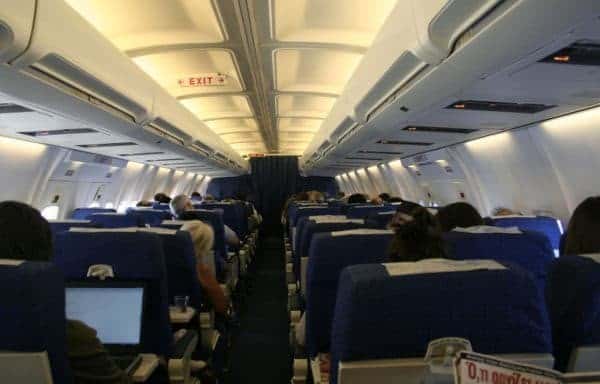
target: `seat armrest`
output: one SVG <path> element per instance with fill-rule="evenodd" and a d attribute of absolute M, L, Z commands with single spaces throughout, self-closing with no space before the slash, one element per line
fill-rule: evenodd
<path fill-rule="evenodd" d="M 192 379 L 190 376 L 190 363 L 192 354 L 196 348 L 198 341 L 198 335 L 196 331 L 188 330 L 185 335 L 175 343 L 174 351 L 168 362 L 169 380 L 170 383 L 184 384 L 191 383 Z"/>

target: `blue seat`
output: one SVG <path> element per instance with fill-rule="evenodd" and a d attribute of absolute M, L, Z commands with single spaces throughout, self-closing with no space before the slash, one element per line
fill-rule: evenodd
<path fill-rule="evenodd" d="M 80 228 L 85 228 L 94 227 L 93 223 L 89 220 L 50 220 L 49 223 L 53 236 L 55 236 L 59 233 L 67 231 L 71 228 L 77 227 Z"/>
<path fill-rule="evenodd" d="M 490 217 L 492 225 L 500 227 L 517 227 L 522 230 L 526 230 L 539 232 L 543 234 L 548 238 L 553 249 L 558 251 L 560 247 L 560 240 L 563 233 L 563 228 L 561 223 L 558 219 L 546 216 L 503 216 L 499 217 Z"/>
<path fill-rule="evenodd" d="M 100 213 L 116 213 L 116 210 L 112 209 L 104 208 L 76 208 L 72 213 L 70 218 L 76 220 L 89 220 L 91 215 L 93 214 Z"/>
<path fill-rule="evenodd" d="M 388 257 L 387 252 L 393 237 L 393 231 L 369 230 L 360 229 L 355 230 L 327 233 L 319 233 L 315 235 L 310 247 L 307 270 L 306 283 L 306 345 L 309 356 L 314 356 L 321 352 L 328 352 L 331 338 L 331 326 L 333 318 L 339 277 L 345 267 L 358 264 L 381 263 L 386 261 Z"/>
<path fill-rule="evenodd" d="M 600 344 L 600 258 L 593 259 L 593 256 L 570 256 L 562 256 L 554 262 L 550 270 L 547 291 L 547 299 L 553 330 L 554 353 L 556 360 L 556 368 L 564 371 L 567 367 L 571 353 L 576 348 L 582 346 L 596 345 Z"/>
<path fill-rule="evenodd" d="M 423 358 L 429 341 L 444 337 L 460 337 L 470 340 L 474 351 L 487 354 L 506 354 L 517 353 L 548 354 L 552 352 L 550 324 L 542 295 L 529 275 L 519 268 L 460 270 L 435 273 L 428 271 L 411 274 L 390 273 L 385 265 L 372 264 L 351 266 L 345 269 L 340 278 L 332 330 L 331 363 L 330 372 L 337 373 L 339 361 L 393 358 Z M 387 266 L 392 270 L 396 268 L 404 269 L 417 263 L 395 263 Z M 332 373 L 332 382 L 337 382 L 337 375 Z M 443 262 L 458 263 L 447 260 Z"/>
<path fill-rule="evenodd" d="M 22 352 L 38 352 L 47 351 L 54 383 L 72 383 L 67 357 L 66 345 L 65 292 L 63 275 L 57 267 L 49 263 L 25 262 L 17 266 L 12 265 L 0 265 L 0 350 Z"/>
<path fill-rule="evenodd" d="M 386 228 L 393 218 L 396 212 L 394 209 L 393 211 L 371 212 L 365 219 L 365 225 L 370 228 L 378 228 L 382 229 Z"/>
<path fill-rule="evenodd" d="M 86 279 L 88 269 L 91 265 L 106 264 L 112 266 L 116 279 L 142 281 L 147 283 L 147 302 L 144 328 L 142 332 L 141 343 L 142 352 L 154 353 L 160 355 L 169 356 L 172 350 L 172 336 L 169 317 L 169 302 L 167 294 L 167 275 L 163 250 L 163 245 L 160 239 L 156 234 L 140 232 L 66 232 L 58 234 L 55 249 L 54 263 L 64 272 L 67 279 L 76 280 Z"/>
<path fill-rule="evenodd" d="M 152 207 L 152 209 L 165 211 L 169 211 L 170 213 L 170 205 L 165 203 L 163 203 L 153 202 Z"/>
<path fill-rule="evenodd" d="M 167 220 L 173 218 L 169 211 L 153 209 L 145 208 L 127 208 L 127 215 L 133 216 L 137 218 L 137 222 L 142 226 L 146 225 L 155 226 L 160 226 L 163 220 Z"/>
<path fill-rule="evenodd" d="M 205 202 L 199 205 L 195 205 L 195 208 L 211 210 L 219 209 L 223 210 L 223 217 L 224 223 L 232 229 L 238 236 L 241 239 L 245 238 L 248 232 L 247 216 L 245 207 L 242 203 L 236 202 Z"/>
<path fill-rule="evenodd" d="M 292 240 L 292 251 L 295 252 L 296 250 L 296 239 L 297 241 L 296 233 L 298 221 L 303 217 L 311 216 L 332 215 L 340 215 L 340 207 L 329 207 L 326 205 L 321 205 L 317 206 L 302 206 L 298 208 L 295 212 L 294 216 L 290 218 L 290 237 Z"/>
<path fill-rule="evenodd" d="M 346 216 L 349 218 L 364 219 L 371 214 L 374 213 L 390 211 L 390 207 L 385 205 L 352 205 L 354 206 L 349 206 L 346 212 Z"/>
<path fill-rule="evenodd" d="M 140 219 L 138 216 L 132 215 L 113 213 L 96 213 L 89 216 L 89 220 L 91 221 L 92 225 L 96 227 L 109 228 L 115 228 L 136 227 L 140 226 Z"/>
<path fill-rule="evenodd" d="M 538 287 L 543 291 L 546 281 L 548 268 L 554 259 L 554 253 L 547 238 L 538 232 L 524 231 L 520 234 L 506 233 L 469 233 L 452 231 L 443 235 L 448 247 L 449 257 L 457 260 L 480 259 L 490 259 L 503 262 L 515 263 L 533 275 L 537 282 Z"/>

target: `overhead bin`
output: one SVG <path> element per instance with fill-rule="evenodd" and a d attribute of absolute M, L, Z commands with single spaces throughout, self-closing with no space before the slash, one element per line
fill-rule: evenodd
<path fill-rule="evenodd" d="M 0 62 L 6 63 L 18 56 L 26 49 L 30 39 L 33 27 L 33 23 L 35 12 L 35 0 L 21 0 L 17 1 L 4 1 L 0 7 Z"/>

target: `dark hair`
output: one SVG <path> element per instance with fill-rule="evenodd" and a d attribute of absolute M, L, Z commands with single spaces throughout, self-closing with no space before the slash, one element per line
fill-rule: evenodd
<path fill-rule="evenodd" d="M 570 219 L 566 235 L 564 249 L 564 254 L 574 255 L 600 252 L 600 196 L 588 198 L 578 205 Z"/>
<path fill-rule="evenodd" d="M 202 196 L 199 192 L 195 191 L 196 192 L 192 192 L 191 195 L 192 198 L 200 198 L 201 200 Z"/>
<path fill-rule="evenodd" d="M 387 201 L 390 203 L 397 203 L 404 202 L 404 200 L 402 198 L 398 197 L 389 197 L 391 198 Z"/>
<path fill-rule="evenodd" d="M 391 198 L 390 194 L 386 193 L 381 193 L 377 196 L 384 202 L 389 202 L 389 201 Z"/>
<path fill-rule="evenodd" d="M 309 196 L 307 192 L 305 191 L 304 191 L 297 193 L 295 196 L 295 201 L 305 201 L 309 200 Z"/>
<path fill-rule="evenodd" d="M 136 207 L 152 207 L 152 202 L 144 200 L 140 201 L 136 204 Z"/>
<path fill-rule="evenodd" d="M 440 258 L 445 258 L 446 254 L 440 232 L 434 217 L 429 212 L 426 208 L 417 205 L 407 213 L 399 211 L 396 215 L 410 219 L 401 224 L 397 219 L 394 227 L 395 235 L 390 247 L 389 256 L 391 262 L 408 261 L 418 261 L 423 259 Z"/>
<path fill-rule="evenodd" d="M 48 222 L 43 218 L 38 210 L 26 204 L 13 201 L 5 201 L 0 203 L 0 257 L 8 259 L 35 261 L 48 261 L 52 258 L 53 248 L 52 233 Z"/>
<path fill-rule="evenodd" d="M 171 198 L 167 195 L 164 193 L 161 192 L 154 195 L 154 201 L 159 202 L 157 203 L 169 204 L 171 200 Z"/>
<path fill-rule="evenodd" d="M 353 194 L 348 198 L 348 204 L 365 204 L 367 203 L 367 199 L 366 198 L 363 194 L 357 193 Z"/>
<path fill-rule="evenodd" d="M 448 232 L 458 227 L 465 228 L 484 224 L 483 220 L 476 208 L 469 204 L 464 202 L 455 202 L 439 209 L 436 217 L 442 232 Z"/>
<path fill-rule="evenodd" d="M 341 198 L 345 197 L 345 192 L 341 191 L 337 192 L 335 196 L 336 196 L 337 199 L 341 199 Z"/>

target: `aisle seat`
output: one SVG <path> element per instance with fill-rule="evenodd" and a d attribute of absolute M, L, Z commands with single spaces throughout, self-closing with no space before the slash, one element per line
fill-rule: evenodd
<path fill-rule="evenodd" d="M 238 236 L 241 240 L 245 238 L 248 233 L 248 226 L 246 210 L 244 205 L 238 202 L 203 202 L 202 204 L 194 204 L 195 209 L 206 209 L 210 210 L 219 209 L 223 210 L 223 218 L 225 225 L 228 225 Z"/>
<path fill-rule="evenodd" d="M 563 227 L 560 220 L 552 217 L 544 216 L 532 216 L 513 215 L 509 216 L 499 216 L 490 218 L 492 225 L 503 227 L 517 227 L 522 230 L 536 231 L 545 235 L 549 240 L 551 245 L 555 252 L 555 256 L 559 256 L 560 242 L 561 237 L 563 234 Z"/>
<path fill-rule="evenodd" d="M 167 220 L 172 218 L 171 212 L 167 211 L 149 208 L 128 208 L 126 212 L 128 215 L 136 217 L 139 225 L 142 226 L 148 225 L 151 226 L 160 226 L 163 220 Z"/>
<path fill-rule="evenodd" d="M 476 260 L 458 261 L 443 259 L 431 259 L 415 262 L 348 266 L 341 274 L 335 307 L 332 329 L 331 362 L 331 383 L 344 382 L 344 363 L 365 361 L 375 359 L 394 359 L 423 358 L 430 341 L 445 337 L 460 337 L 470 341 L 474 351 L 487 354 L 538 354 L 541 360 L 551 362 L 552 342 L 550 324 L 542 293 L 538 290 L 530 275 L 517 266 L 507 266 L 491 260 Z M 403 381 L 397 377 L 387 379 L 374 375 L 378 383 Z"/>
<path fill-rule="evenodd" d="M 322 205 L 320 206 L 309 206 L 299 207 L 295 213 L 293 217 L 290 217 L 290 236 L 292 247 L 292 251 L 295 252 L 296 250 L 296 244 L 297 238 L 296 236 L 297 230 L 296 226 L 300 218 L 308 216 L 329 215 L 340 215 L 340 207 L 329 207 L 326 205 Z"/>
<path fill-rule="evenodd" d="M 557 369 L 571 371 L 600 371 L 600 255 L 562 256 L 554 262 L 549 273 L 547 292 L 548 307 L 553 328 L 553 338 Z"/>
<path fill-rule="evenodd" d="M 386 230 L 362 229 L 350 230 L 326 233 L 319 233 L 315 235 L 310 247 L 307 267 L 305 277 L 301 283 L 301 287 L 305 287 L 306 307 L 306 345 L 309 356 L 314 356 L 321 352 L 329 352 L 331 328 L 334 312 L 339 276 L 345 267 L 358 264 L 380 263 L 387 260 L 389 247 L 393 237 L 393 232 Z"/>
<path fill-rule="evenodd" d="M 49 363 L 53 383 L 72 383 L 66 350 L 65 291 L 63 275 L 59 268 L 49 263 L 31 262 L 22 262 L 11 260 L 0 260 L 0 318 L 2 322 L 0 329 L 0 369 L 3 382 L 40 382 L 46 370 L 43 366 L 44 360 Z M 31 358 L 40 364 L 31 365 Z M 11 370 L 6 369 L 6 364 L 10 364 Z"/>

